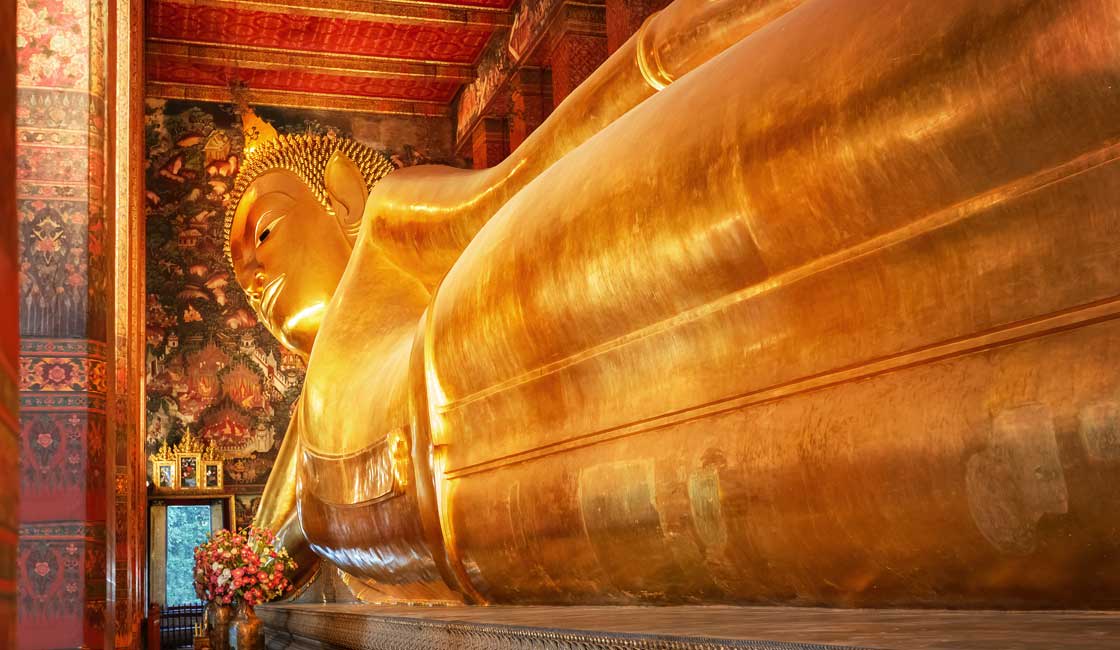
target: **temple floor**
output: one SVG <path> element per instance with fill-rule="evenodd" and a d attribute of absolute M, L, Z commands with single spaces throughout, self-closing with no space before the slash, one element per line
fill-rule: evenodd
<path fill-rule="evenodd" d="M 384 648 L 642 648 L 675 649 L 697 648 L 802 649 L 831 647 L 906 650 L 1050 650 L 1056 648 L 1114 650 L 1120 647 L 1120 614 L 1115 612 L 1059 611 L 852 610 L 774 607 L 687 606 L 665 607 L 394 607 L 358 604 L 293 604 L 261 606 L 258 611 L 265 624 L 269 650 L 315 648 L 379 649 Z"/>

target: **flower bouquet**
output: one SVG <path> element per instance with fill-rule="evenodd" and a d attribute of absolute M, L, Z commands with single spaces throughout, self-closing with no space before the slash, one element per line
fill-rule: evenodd
<path fill-rule="evenodd" d="M 214 650 L 228 648 L 227 638 L 245 637 L 245 641 L 234 641 L 237 647 L 259 647 L 259 622 L 253 612 L 253 607 L 281 596 L 291 585 L 288 577 L 296 568 L 296 564 L 286 550 L 277 546 L 275 535 L 267 529 L 251 526 L 236 532 L 222 529 L 214 533 L 195 549 L 194 586 L 198 597 L 214 606 L 214 620 L 218 623 L 212 631 L 211 644 Z M 229 621 L 229 606 L 235 602 L 240 605 L 238 617 L 234 622 L 234 628 L 242 628 L 241 632 L 227 636 Z"/>
<path fill-rule="evenodd" d="M 275 535 L 267 529 L 251 526 L 236 532 L 223 529 L 216 532 L 196 548 L 194 576 L 196 593 L 200 599 L 221 604 L 230 604 L 236 601 L 255 606 L 280 596 L 291 586 L 288 577 L 297 568 L 286 549 L 277 547 Z"/>

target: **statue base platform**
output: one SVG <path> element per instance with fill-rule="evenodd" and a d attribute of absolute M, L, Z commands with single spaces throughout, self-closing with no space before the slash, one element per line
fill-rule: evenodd
<path fill-rule="evenodd" d="M 1044 611 L 858 610 L 779 607 L 680 606 L 669 607 L 587 606 L 555 607 L 415 607 L 333 603 L 329 604 L 277 604 L 260 606 L 257 611 L 265 626 L 265 637 L 268 650 L 436 650 L 565 649 L 634 649 L 679 650 L 704 649 L 793 650 L 867 648 L 901 650 L 1053 650 L 1057 648 L 1113 650 L 1120 647 L 1120 612 Z"/>

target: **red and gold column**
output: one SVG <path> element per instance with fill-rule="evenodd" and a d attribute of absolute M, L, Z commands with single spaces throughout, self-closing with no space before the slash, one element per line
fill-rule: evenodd
<path fill-rule="evenodd" d="M 104 151 L 105 85 L 102 44 L 104 22 L 99 6 L 56 0 L 18 0 L 17 159 L 17 200 L 20 230 L 20 404 L 21 454 L 19 578 L 19 642 L 21 648 L 105 647 L 106 523 L 106 336 L 108 288 L 104 204 Z"/>
<path fill-rule="evenodd" d="M 552 67 L 553 102 L 555 107 L 596 69 L 607 57 L 606 37 L 569 32 L 561 37 L 551 57 Z"/>
<path fill-rule="evenodd" d="M 123 15 L 131 26 L 140 3 L 121 0 L 18 0 L 17 175 L 16 197 L 19 222 L 20 441 L 19 646 L 23 648 L 113 647 L 119 644 L 116 621 L 123 610 L 127 627 L 132 608 L 115 606 L 135 596 L 128 590 L 122 600 L 118 530 L 130 531 L 129 516 L 142 518 L 142 502 L 135 499 L 135 471 L 129 427 L 122 425 L 118 396 L 128 388 L 118 382 L 121 308 L 130 309 L 133 303 L 119 304 L 119 225 L 131 223 L 128 209 L 120 206 L 119 190 L 132 187 L 128 172 L 121 178 L 117 153 L 130 148 L 131 98 L 124 102 L 126 132 L 121 131 L 118 79 L 123 71 L 126 86 L 136 86 L 128 63 L 120 69 L 118 59 L 131 60 L 138 31 L 118 32 Z M 124 355 L 124 370 L 136 360 Z M 137 581 L 125 575 L 126 586 Z"/>
<path fill-rule="evenodd" d="M 481 169 L 491 167 L 502 161 L 508 154 L 510 150 L 507 125 L 505 118 L 485 117 L 480 120 L 472 135 L 472 164 L 475 169 Z"/>
<path fill-rule="evenodd" d="M 513 151 L 541 124 L 551 111 L 552 107 L 551 86 L 551 75 L 547 69 L 527 67 L 517 70 L 513 75 L 510 82 L 512 109 L 510 119 L 509 151 Z"/>
<path fill-rule="evenodd" d="M 144 582 L 147 541 L 144 377 L 145 341 L 145 269 L 144 196 L 144 109 L 142 87 L 139 82 L 143 77 L 142 0 L 115 0 L 108 12 L 109 33 L 107 74 L 110 88 L 107 151 L 109 169 L 107 191 L 112 237 L 110 270 L 113 295 L 110 315 L 109 400 L 107 407 L 109 470 L 114 475 L 108 500 L 111 529 L 107 542 L 108 576 L 107 603 L 114 625 L 115 648 L 140 648 L 140 631 L 146 608 Z"/>
<path fill-rule="evenodd" d="M 15 198 L 15 103 L 12 91 L 15 87 L 16 61 L 15 4 L 0 2 L 0 648 L 14 648 L 16 641 L 16 559 L 18 544 L 19 431 L 18 426 L 18 270 L 17 222 Z"/>
<path fill-rule="evenodd" d="M 614 52 L 623 44 L 637 31 L 648 16 L 670 4 L 672 0 L 605 0 L 605 9 L 607 48 L 608 54 Z"/>
<path fill-rule="evenodd" d="M 604 6 L 597 4 L 564 3 L 550 28 L 551 51 L 550 55 L 553 104 L 555 107 L 606 60 L 608 53 Z"/>

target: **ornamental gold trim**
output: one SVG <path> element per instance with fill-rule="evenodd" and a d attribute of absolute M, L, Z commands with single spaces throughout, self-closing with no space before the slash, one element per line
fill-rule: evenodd
<path fill-rule="evenodd" d="M 173 491 L 188 490 L 193 492 L 222 490 L 223 486 L 223 478 L 224 462 L 213 442 L 206 442 L 192 434 L 188 426 L 182 439 L 172 448 L 165 441 L 156 453 L 149 455 L 149 460 L 152 464 L 152 485 L 157 493 Z M 205 479 L 207 468 L 216 474 L 217 480 L 209 483 Z"/>
<path fill-rule="evenodd" d="M 246 11 L 292 14 L 325 18 L 400 24 L 410 24 L 491 29 L 510 26 L 512 19 L 510 8 L 453 5 L 435 2 L 424 2 L 409 0 L 171 0 L 161 0 L 169 4 L 223 8 Z"/>
<path fill-rule="evenodd" d="M 191 64 L 206 64 L 233 65 L 240 68 L 268 70 L 297 70 L 348 76 L 398 78 L 419 78 L 446 81 L 469 82 L 476 78 L 474 66 L 437 60 L 420 60 L 392 57 L 311 52 L 271 47 L 217 44 L 186 39 L 152 38 L 147 41 L 145 53 L 152 60 L 182 60 Z"/>
<path fill-rule="evenodd" d="M 448 117 L 449 106 L 442 102 L 407 100 L 314 93 L 253 89 L 253 104 L 261 106 L 326 110 L 340 112 L 352 112 L 407 115 L 431 117 Z M 146 86 L 146 98 L 157 99 L 199 101 L 228 104 L 231 100 L 228 87 L 176 84 L 150 81 Z"/>

